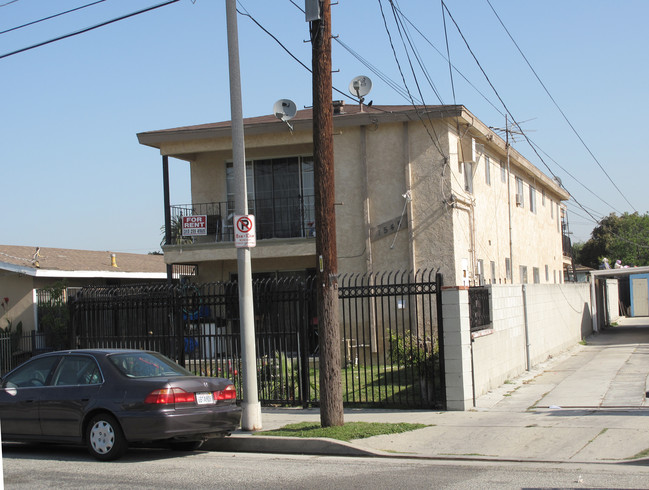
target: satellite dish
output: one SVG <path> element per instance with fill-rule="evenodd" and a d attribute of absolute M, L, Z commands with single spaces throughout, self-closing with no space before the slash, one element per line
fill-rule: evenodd
<path fill-rule="evenodd" d="M 363 104 L 365 96 L 371 91 L 372 87 L 372 83 L 370 78 L 365 76 L 358 76 L 353 78 L 349 86 L 349 92 L 359 98 L 360 108 L 360 112 L 363 112 Z"/>
<path fill-rule="evenodd" d="M 282 121 L 286 122 L 291 132 L 293 131 L 293 127 L 288 121 L 293 118 L 296 114 L 297 110 L 296 104 L 292 100 L 286 99 L 281 99 L 276 101 L 273 107 L 273 112 L 275 116 Z"/>
<path fill-rule="evenodd" d="M 351 94 L 356 96 L 360 99 L 362 99 L 371 91 L 372 87 L 372 82 L 370 78 L 365 76 L 358 76 L 353 78 L 349 86 L 349 90 Z"/>
<path fill-rule="evenodd" d="M 295 103 L 291 100 L 287 99 L 281 99 L 274 103 L 273 112 L 276 117 L 282 121 L 286 122 L 293 118 L 297 112 L 297 108 Z"/>

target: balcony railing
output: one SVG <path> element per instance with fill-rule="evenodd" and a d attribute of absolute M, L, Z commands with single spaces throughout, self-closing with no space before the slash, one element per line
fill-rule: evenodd
<path fill-rule="evenodd" d="M 566 257 L 571 257 L 573 256 L 572 249 L 571 240 L 569 235 L 563 234 L 562 237 L 562 244 L 563 256 Z"/>
<path fill-rule="evenodd" d="M 171 244 L 207 243 L 216 242 L 234 242 L 233 219 L 235 207 L 233 200 L 225 202 L 196 203 L 171 206 Z M 314 196 L 300 196 L 295 198 L 251 199 L 248 202 L 249 213 L 255 215 L 256 227 L 256 236 L 258 240 L 277 238 L 310 238 L 315 237 Z M 207 216 L 207 235 L 182 236 L 182 217 L 201 215 Z"/>

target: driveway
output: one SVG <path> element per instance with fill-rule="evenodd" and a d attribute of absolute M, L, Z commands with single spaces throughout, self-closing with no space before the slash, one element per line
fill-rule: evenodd
<path fill-rule="evenodd" d="M 562 356 L 561 360 L 556 359 L 536 369 L 537 374 L 514 392 L 503 398 L 499 398 L 498 393 L 490 394 L 480 398 L 477 402 L 478 408 L 501 410 L 516 410 L 533 407 L 537 409 L 552 408 L 637 408 L 647 406 L 646 393 L 649 370 L 649 318 L 624 318 L 619 320 L 618 324 L 588 338 L 587 343 Z M 507 384 L 500 388 L 507 390 Z"/>

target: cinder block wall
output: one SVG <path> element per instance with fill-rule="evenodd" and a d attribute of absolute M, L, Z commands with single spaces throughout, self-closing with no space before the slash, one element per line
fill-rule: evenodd
<path fill-rule="evenodd" d="M 445 343 L 446 371 L 448 410 L 465 410 L 472 407 L 474 391 L 477 398 L 508 380 L 521 374 L 528 368 L 527 345 L 529 341 L 529 358 L 531 367 L 574 346 L 583 338 L 592 333 L 592 322 L 590 312 L 590 284 L 576 284 L 489 285 L 491 302 L 492 322 L 490 329 L 479 332 L 471 342 L 470 327 L 467 317 L 452 312 L 453 308 L 469 311 L 462 301 L 468 301 L 468 291 L 458 291 L 451 288 L 443 291 L 444 311 L 444 339 L 462 341 Z M 467 356 L 473 356 L 473 374 L 470 369 L 471 359 L 463 359 Z M 526 331 L 525 310 L 527 310 L 527 336 Z M 461 354 L 463 362 L 457 362 Z"/>
<path fill-rule="evenodd" d="M 490 286 L 492 325 L 490 330 L 480 332 L 485 335 L 473 339 L 474 377 L 476 396 L 480 396 L 495 387 L 499 386 L 508 379 L 516 376 L 525 370 L 526 361 L 523 298 L 521 285 Z"/>

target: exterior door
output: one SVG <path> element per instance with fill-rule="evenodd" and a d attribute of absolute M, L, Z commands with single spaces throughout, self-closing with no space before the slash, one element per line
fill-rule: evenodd
<path fill-rule="evenodd" d="M 642 316 L 649 316 L 649 295 L 648 280 L 645 278 L 633 278 L 632 281 L 633 296 L 632 300 L 633 304 L 633 317 Z"/>

